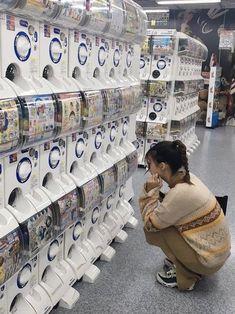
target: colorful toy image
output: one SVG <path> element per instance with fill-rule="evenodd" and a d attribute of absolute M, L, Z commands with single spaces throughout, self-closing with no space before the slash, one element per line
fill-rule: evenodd
<path fill-rule="evenodd" d="M 66 228 L 70 226 L 73 222 L 78 220 L 80 215 L 79 200 L 77 188 L 59 199 L 55 204 L 54 202 L 54 208 L 56 219 L 56 224 L 60 232 L 64 231 Z"/>
<path fill-rule="evenodd" d="M 132 176 L 135 171 L 137 170 L 138 166 L 138 153 L 136 149 L 135 151 L 131 153 L 126 157 L 128 165 L 128 178 Z"/>
<path fill-rule="evenodd" d="M 82 104 L 82 112 L 83 126 L 86 127 L 94 126 L 98 125 L 102 123 L 103 117 L 103 98 L 100 91 L 90 91 L 84 93 L 84 101 Z"/>
<path fill-rule="evenodd" d="M 117 184 L 120 185 L 127 181 L 128 175 L 128 164 L 126 159 L 122 159 L 124 160 L 121 160 L 117 163 L 115 164 L 117 175 Z"/>
<path fill-rule="evenodd" d="M 106 198 L 114 192 L 116 188 L 116 183 L 117 181 L 116 176 L 116 172 L 114 167 L 111 167 L 99 175 L 99 176 L 101 183 L 102 188 L 101 190 L 102 198 Z"/>
<path fill-rule="evenodd" d="M 21 240 L 20 229 L 16 229 L 11 232 L 5 236 L 0 239 L 0 285 L 1 285 L 9 279 L 13 274 L 17 272 L 24 263 L 25 261 L 23 253 L 23 248 Z"/>
<path fill-rule="evenodd" d="M 99 205 L 101 198 L 101 194 L 100 196 L 101 190 L 101 189 L 98 177 L 97 177 L 93 179 L 84 184 L 79 190 L 79 191 L 81 195 L 81 206 L 85 211 L 85 213 L 97 206 L 98 203 Z"/>
<path fill-rule="evenodd" d="M 55 235 L 55 230 L 52 211 L 50 207 L 47 207 L 40 212 L 36 214 L 23 223 L 21 226 L 23 232 L 25 244 L 25 248 L 29 256 L 33 256 L 35 254 L 44 246 L 51 240 L 52 240 Z"/>
<path fill-rule="evenodd" d="M 103 109 L 104 119 L 106 120 L 113 119 L 118 116 L 121 110 L 122 103 L 121 100 L 121 94 L 119 89 L 109 89 L 107 90 L 102 90 L 103 102 Z"/>
<path fill-rule="evenodd" d="M 76 131 L 80 128 L 81 116 L 82 98 L 80 93 L 62 93 L 57 95 L 58 99 L 58 107 L 59 109 L 57 115 L 57 124 L 60 129 L 60 133 L 65 133 L 69 132 Z"/>
<path fill-rule="evenodd" d="M 5 151 L 7 151 L 16 148 L 20 143 L 20 109 L 19 109 L 17 101 L 12 99 L 12 100 L 7 99 L 5 100 L 1 100 L 0 103 L 0 152 Z"/>
<path fill-rule="evenodd" d="M 53 138 L 56 130 L 55 127 L 55 102 L 54 98 L 50 95 L 42 95 L 40 96 L 30 96 L 22 98 L 20 100 L 22 104 L 23 112 L 23 134 L 25 142 L 28 144 L 42 140 L 46 139 Z"/>

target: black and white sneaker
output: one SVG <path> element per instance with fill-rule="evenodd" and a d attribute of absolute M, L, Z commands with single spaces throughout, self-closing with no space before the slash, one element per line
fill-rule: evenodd
<path fill-rule="evenodd" d="M 156 276 L 156 280 L 161 284 L 167 287 L 172 288 L 177 287 L 176 271 L 175 268 L 172 268 L 166 272 L 158 272 Z"/>
<path fill-rule="evenodd" d="M 165 286 L 169 288 L 174 288 L 178 286 L 177 284 L 176 271 L 175 267 L 174 267 L 169 270 L 170 271 L 164 272 L 158 272 L 156 278 L 158 282 L 164 286 Z M 190 286 L 190 287 L 185 290 L 189 291 L 192 291 L 194 288 L 196 282 Z"/>

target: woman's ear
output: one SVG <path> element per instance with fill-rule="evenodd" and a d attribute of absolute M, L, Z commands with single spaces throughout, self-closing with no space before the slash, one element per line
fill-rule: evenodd
<path fill-rule="evenodd" d="M 162 161 L 159 165 L 159 168 L 162 170 L 160 171 L 165 171 L 167 166 L 167 164 L 163 162 Z"/>

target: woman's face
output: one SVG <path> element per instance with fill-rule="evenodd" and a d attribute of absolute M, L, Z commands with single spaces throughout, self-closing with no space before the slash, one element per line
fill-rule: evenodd
<path fill-rule="evenodd" d="M 154 161 L 153 161 L 151 157 L 147 157 L 146 160 L 147 166 L 151 174 L 152 175 L 156 175 L 157 173 L 160 177 L 161 176 L 161 172 L 162 172 L 158 163 Z"/>

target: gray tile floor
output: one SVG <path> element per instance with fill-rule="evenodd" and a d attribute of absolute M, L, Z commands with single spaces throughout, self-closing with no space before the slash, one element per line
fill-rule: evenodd
<path fill-rule="evenodd" d="M 59 314 L 63 313 L 70 314 L 78 313 L 117 314 L 129 313 L 142 314 L 146 313 L 151 314 L 179 314 L 190 313 L 215 314 L 220 313 L 235 314 L 235 252 L 233 244 L 232 254 L 223 269 L 215 275 L 206 278 L 199 282 L 193 292 L 180 292 L 176 289 L 169 289 L 155 283 L 154 272 L 161 269 L 164 256 L 159 249 L 147 245 L 144 239 L 141 221 L 136 231 L 128 229 L 129 236 L 125 244 L 112 244 L 116 251 L 116 255 L 111 263 L 97 262 L 97 266 L 101 268 L 101 274 L 97 281 L 92 285 L 80 282 L 75 285 L 81 295 L 76 307 L 72 310 L 55 309 L 52 314 Z M 228 216 L 234 245 L 235 241 L 235 217 L 234 213 L 235 201 L 235 195 L 234 191 L 235 181 L 235 128 L 230 127 L 211 130 L 200 127 L 196 130 L 201 143 L 199 147 L 190 158 L 191 171 L 197 175 L 209 186 L 212 191 L 218 195 L 229 194 Z M 140 218 L 137 202 L 137 198 L 144 181 L 144 170 L 140 168 L 134 177 L 134 184 L 136 196 L 133 200 L 133 205 L 136 210 L 136 217 Z"/>

